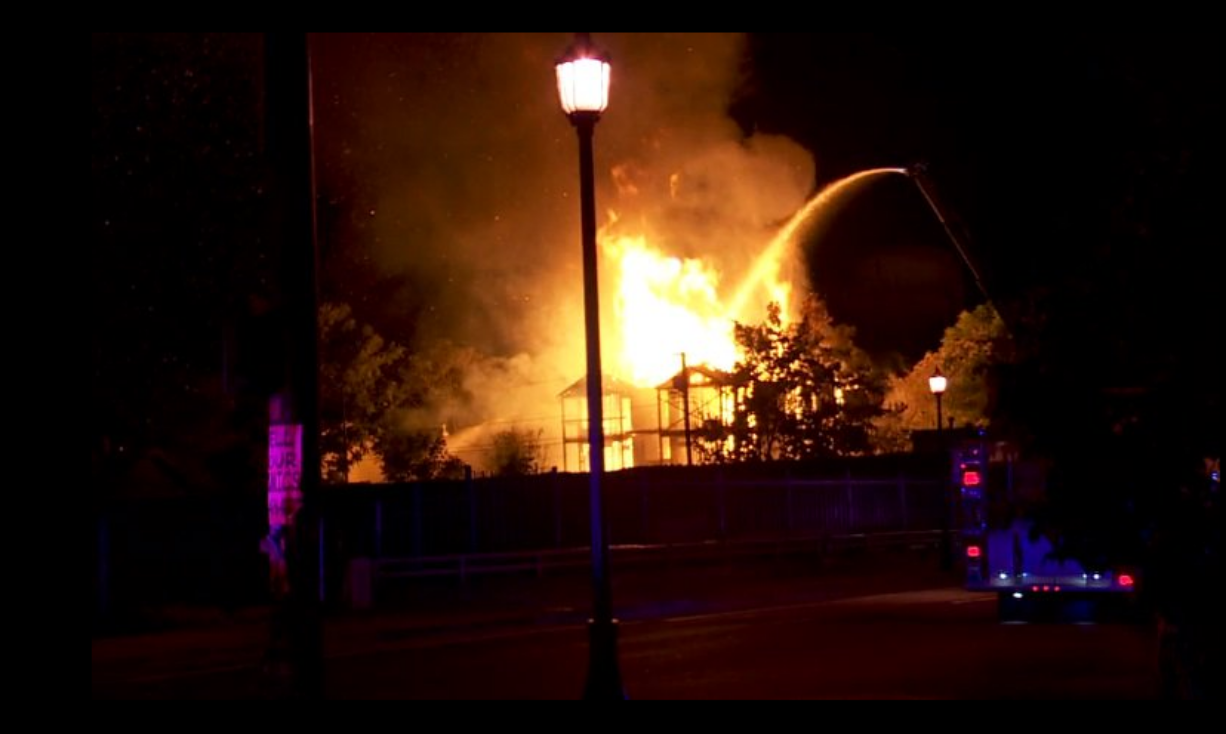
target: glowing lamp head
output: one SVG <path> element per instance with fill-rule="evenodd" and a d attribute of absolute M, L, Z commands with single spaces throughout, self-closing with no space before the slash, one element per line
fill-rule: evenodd
<path fill-rule="evenodd" d="M 595 48 L 586 33 L 578 33 L 575 40 L 555 65 L 560 103 L 564 112 L 573 120 L 581 118 L 597 119 L 608 106 L 611 67 L 606 56 Z"/>
<path fill-rule="evenodd" d="M 941 372 L 938 367 L 929 379 L 929 385 L 931 393 L 935 395 L 941 395 L 946 391 L 947 385 L 947 378 Z"/>

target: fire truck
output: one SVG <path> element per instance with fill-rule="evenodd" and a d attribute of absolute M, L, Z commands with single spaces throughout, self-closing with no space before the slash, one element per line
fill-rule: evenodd
<path fill-rule="evenodd" d="M 1053 541 L 1039 531 L 1033 521 L 1033 511 L 1043 503 L 1045 471 L 1042 463 L 1021 460 L 1015 447 L 1007 442 L 993 442 L 982 436 L 960 439 L 952 450 L 952 485 L 954 489 L 959 543 L 965 568 L 965 587 L 969 590 L 995 593 L 998 597 L 998 608 L 1001 621 L 1096 621 L 1135 608 L 1137 571 L 1124 568 L 1088 568 L 1073 558 L 1062 557 Z"/>
<path fill-rule="evenodd" d="M 952 445 L 952 506 L 965 565 L 965 588 L 998 594 L 1001 618 L 1007 620 L 1101 618 L 1104 612 L 1135 608 L 1137 571 L 1124 568 L 1088 568 L 1076 560 L 1061 555 L 1055 545 L 1034 522 L 1035 512 L 1045 501 L 1046 470 L 1040 461 L 1021 459 L 1016 445 L 980 435 L 956 438 Z M 986 283 L 975 263 L 964 223 L 942 202 L 922 162 L 905 169 L 938 218 L 985 299 L 993 302 Z M 1001 314 L 1010 332 L 1015 331 L 1005 312 Z"/>

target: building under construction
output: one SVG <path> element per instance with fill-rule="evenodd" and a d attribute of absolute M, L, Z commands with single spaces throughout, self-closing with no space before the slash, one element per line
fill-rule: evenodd
<path fill-rule="evenodd" d="M 653 462 L 653 458 L 642 445 L 648 435 L 654 433 L 651 429 L 639 430 L 635 426 L 649 426 L 649 422 L 643 410 L 645 391 L 605 374 L 603 381 L 604 466 L 606 470 L 615 471 Z M 586 377 L 572 384 L 560 394 L 562 418 L 563 471 L 585 472 L 589 470 L 589 453 L 587 383 Z"/>
<path fill-rule="evenodd" d="M 701 365 L 688 366 L 654 390 L 639 388 L 609 376 L 603 376 L 603 410 L 605 469 L 611 471 L 650 465 L 688 465 L 711 462 L 721 452 L 731 449 L 731 439 L 728 434 L 740 395 L 732 374 Z M 563 471 L 585 472 L 590 468 L 586 377 L 574 383 L 561 393 Z"/>
<path fill-rule="evenodd" d="M 732 374 L 703 365 L 689 366 L 684 364 L 681 371 L 657 387 L 658 463 L 692 465 L 698 463 L 708 463 L 732 449 L 730 432 L 740 392 Z"/>

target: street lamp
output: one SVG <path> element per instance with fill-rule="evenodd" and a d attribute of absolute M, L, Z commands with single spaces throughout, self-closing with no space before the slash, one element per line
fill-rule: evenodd
<path fill-rule="evenodd" d="M 953 560 L 952 556 L 951 517 L 953 510 L 953 504 L 950 495 L 951 490 L 948 484 L 945 489 L 945 507 L 943 508 L 940 547 L 940 564 L 943 571 L 952 568 Z M 944 453 L 945 447 L 943 439 L 942 412 L 942 397 L 948 386 L 947 378 L 942 374 L 938 366 L 929 380 L 930 391 L 934 396 L 936 403 L 936 418 L 938 442 L 940 450 Z"/>
<path fill-rule="evenodd" d="M 941 372 L 938 366 L 929 380 L 930 391 L 934 395 L 936 402 L 936 422 L 938 434 L 943 430 L 942 421 L 942 397 L 947 387 L 947 379 Z"/>
<path fill-rule="evenodd" d="M 604 470 L 603 401 L 599 315 L 594 188 L 593 132 L 601 114 L 607 107 L 610 78 L 610 66 L 607 59 L 594 48 L 588 33 L 577 33 L 574 42 L 557 62 L 556 73 L 561 106 L 579 135 L 581 226 L 583 258 L 589 448 L 591 561 L 593 588 L 593 613 L 589 623 L 589 669 L 584 691 L 584 699 L 624 699 L 617 654 L 617 622 L 613 617 L 608 545 L 603 514 L 602 477 Z"/>

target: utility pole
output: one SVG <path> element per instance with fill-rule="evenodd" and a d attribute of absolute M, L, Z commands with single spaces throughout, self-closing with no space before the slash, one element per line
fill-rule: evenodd
<path fill-rule="evenodd" d="M 318 404 L 318 369 L 317 258 L 314 203 L 315 193 L 312 147 L 311 85 L 306 33 L 266 33 L 265 38 L 266 88 L 266 152 L 272 175 L 271 199 L 280 270 L 279 316 L 277 322 L 284 345 L 278 390 L 269 399 L 268 536 L 261 545 L 269 556 L 273 609 L 269 644 L 264 669 L 269 694 L 276 697 L 322 698 L 323 688 L 319 587 L 320 579 L 319 497 L 320 467 Z"/>
<path fill-rule="evenodd" d="M 688 372 L 686 353 L 682 351 L 681 356 L 681 387 L 683 399 L 684 428 L 687 466 L 692 466 L 692 442 L 690 405 L 689 396 L 690 378 Z"/>

